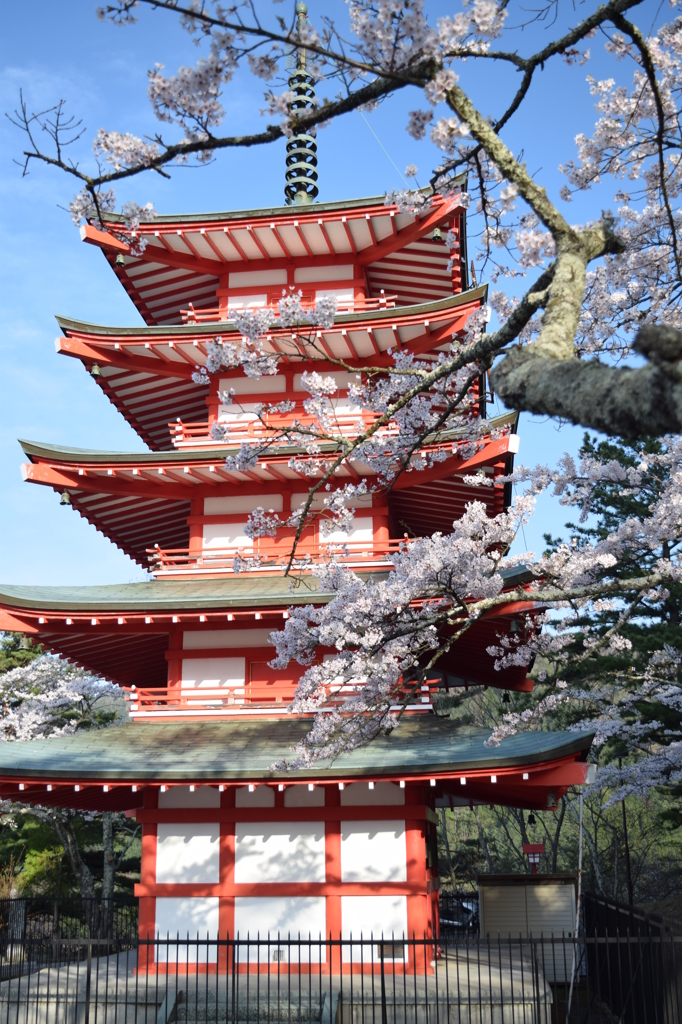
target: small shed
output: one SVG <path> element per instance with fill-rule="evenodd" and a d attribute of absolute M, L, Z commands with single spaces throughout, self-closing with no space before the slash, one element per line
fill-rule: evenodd
<path fill-rule="evenodd" d="M 561 940 L 562 935 L 573 937 L 576 917 L 576 875 L 568 873 L 547 874 L 478 875 L 480 933 L 482 937 L 520 938 L 549 939 L 539 949 L 545 964 L 545 975 L 549 981 L 561 981 L 571 975 L 571 947 L 557 942 L 552 949 L 551 938 Z"/>

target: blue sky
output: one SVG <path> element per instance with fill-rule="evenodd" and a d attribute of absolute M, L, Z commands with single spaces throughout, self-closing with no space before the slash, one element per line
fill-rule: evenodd
<path fill-rule="evenodd" d="M 98 251 L 82 243 L 64 208 L 75 190 L 64 174 L 35 166 L 25 179 L 14 160 L 22 158 L 23 138 L 4 118 L 0 130 L 0 230 L 3 236 L 1 269 L 4 312 L 0 344 L 2 407 L 0 426 L 0 583 L 89 585 L 143 579 L 143 571 L 70 509 L 60 507 L 58 496 L 48 489 L 21 483 L 19 471 L 22 455 L 17 438 L 99 449 L 141 451 L 143 444 L 77 362 L 54 353 L 55 313 L 101 324 L 132 325 L 142 322 Z M 15 4 L 4 5 L 0 65 L 0 98 L 3 112 L 15 109 L 21 88 L 31 109 L 43 109 L 62 97 L 86 129 L 72 156 L 92 166 L 91 141 L 98 127 L 143 134 L 158 130 L 146 98 L 146 70 L 159 61 L 171 71 L 196 59 L 197 52 L 172 18 L 145 10 L 137 27 L 123 29 L 96 21 L 93 0 L 33 0 L 29 8 Z M 169 182 L 151 174 L 120 187 L 119 200 L 153 201 L 160 212 L 255 208 L 281 202 L 284 177 L 284 145 L 222 153 L 209 168 L 175 170 Z M 594 62 L 584 69 L 550 64 L 538 77 L 527 106 L 504 137 L 555 197 L 562 181 L 555 168 L 574 153 L 573 138 L 578 131 L 589 131 L 595 117 L 585 76 L 613 73 L 599 40 L 593 40 Z M 319 134 L 320 200 L 331 200 L 380 194 L 403 183 L 399 174 L 359 113 L 334 123 Z M 408 110 L 425 104 L 416 93 L 403 92 L 369 116 L 372 128 L 401 172 L 408 163 L 418 164 L 424 182 L 436 156 L 429 144 L 415 142 L 404 130 Z M 526 463 L 552 462 L 565 450 L 576 451 L 582 431 L 523 416 L 520 458 Z M 225 131 L 231 134 L 260 130 L 263 84 L 240 72 L 226 93 Z M 466 66 L 461 80 L 483 112 L 500 113 L 502 98 L 516 85 L 516 72 L 487 67 Z M 537 520 L 524 532 L 529 547 L 541 548 L 543 531 L 559 532 L 567 516 L 550 498 L 540 500 Z M 522 53 L 545 44 L 555 33 L 542 24 L 519 30 L 516 42 Z M 341 1 L 310 2 L 310 18 L 323 11 L 345 24 L 346 8 Z M 573 220 L 599 216 L 601 200 L 593 195 L 570 210 Z M 637 22 L 647 31 L 658 7 L 645 5 Z M 436 4 L 437 13 L 454 13 L 455 4 Z"/>

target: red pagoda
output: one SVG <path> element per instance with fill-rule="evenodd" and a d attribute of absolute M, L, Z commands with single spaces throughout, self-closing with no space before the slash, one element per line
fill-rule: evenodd
<path fill-rule="evenodd" d="M 125 811 L 143 825 L 140 901 L 140 934 L 246 935 L 438 934 L 436 807 L 473 801 L 551 810 L 570 786 L 586 781 L 589 734 L 523 734 L 486 749 L 487 730 L 459 726 L 433 712 L 433 690 L 478 684 L 519 691 L 533 687 L 522 667 L 496 672 L 486 648 L 534 603 L 514 601 L 469 629 L 443 659 L 442 671 L 409 706 L 395 731 L 322 767 L 277 776 L 270 767 L 310 730 L 310 716 L 289 713 L 301 666 L 274 671 L 269 634 L 281 628 L 292 605 L 327 601 L 314 572 L 326 552 L 315 521 L 306 528 L 301 545 L 309 560 L 307 587 L 291 591 L 282 570 L 291 549 L 291 536 L 253 540 L 245 532 L 247 518 L 258 506 L 289 514 L 305 500 L 311 480 L 291 468 L 291 448 L 271 446 L 248 472 L 225 468 L 225 458 L 247 441 L 258 445 L 265 429 L 255 410 L 262 402 L 291 401 L 290 417 L 302 418 L 303 372 L 315 368 L 337 379 L 336 416 L 349 432 L 357 428 L 357 413 L 348 397 L 351 375 L 321 356 L 292 352 L 289 330 L 273 328 L 265 342 L 279 358 L 278 373 L 255 380 L 238 368 L 213 377 L 209 386 L 192 380 L 215 336 L 238 341 L 234 310 L 274 305 L 285 289 L 301 290 L 304 303 L 332 294 L 339 304 L 334 324 L 317 332 L 317 351 L 350 364 L 359 376 L 368 365 L 390 367 L 395 348 L 434 360 L 480 306 L 487 292 L 467 282 L 465 211 L 460 199 L 435 196 L 426 212 L 407 214 L 377 198 L 318 204 L 310 162 L 295 139 L 289 143 L 288 206 L 232 213 L 161 216 L 132 231 L 113 218 L 106 229 L 82 228 L 83 241 L 99 248 L 147 324 L 142 328 L 114 328 L 59 318 L 58 352 L 79 361 L 149 447 L 144 454 L 92 451 L 23 442 L 25 480 L 47 486 L 139 564 L 152 570 L 148 582 L 100 587 L 2 587 L 0 628 L 22 632 L 48 649 L 119 684 L 127 692 L 129 721 L 120 727 L 27 743 L 4 744 L 0 758 L 0 797 L 68 808 Z M 448 455 L 431 468 L 402 475 L 393 488 L 358 499 L 353 529 L 342 557 L 360 575 L 389 573 L 392 556 L 406 538 L 448 530 L 470 500 L 485 500 L 492 516 L 508 506 L 504 484 L 474 490 L 462 478 L 475 467 L 496 479 L 508 472 L 519 443 L 513 414 L 493 421 L 504 435 L 486 440 L 472 457 L 461 453 L 462 436 L 440 439 Z M 372 477 L 372 466 L 350 460 L 338 470 L 336 486 Z M 234 557 L 259 554 L 257 570 L 235 574 Z M 451 268 L 442 237 L 454 231 L 461 255 Z M 230 423 L 228 440 L 214 440 L 212 424 Z M 232 407 L 222 404 L 220 394 L 230 387 L 237 397 Z M 525 578 L 517 572 L 507 582 L 516 590 Z M 482 416 L 486 393 L 482 382 L 477 396 Z"/>

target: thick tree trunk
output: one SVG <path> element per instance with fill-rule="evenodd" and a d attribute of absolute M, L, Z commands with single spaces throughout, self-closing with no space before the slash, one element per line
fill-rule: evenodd
<path fill-rule="evenodd" d="M 39 808 L 24 806 L 22 811 L 35 817 L 52 827 L 63 847 L 78 885 L 80 894 L 86 904 L 86 917 L 90 936 L 95 937 L 99 935 L 100 925 L 100 918 L 98 902 L 95 891 L 95 882 L 93 874 L 83 860 L 79 849 L 76 835 L 68 820 L 57 816 Z"/>
<path fill-rule="evenodd" d="M 556 824 L 555 832 L 552 842 L 552 854 L 551 869 L 553 873 L 557 873 L 557 868 L 559 841 L 561 830 L 564 822 L 566 811 L 566 798 L 562 796 L 561 803 L 561 809 Z"/>
<path fill-rule="evenodd" d="M 485 835 L 481 822 L 478 808 L 474 806 L 474 814 L 478 829 L 479 845 L 486 861 L 487 868 L 489 873 L 493 874 L 493 864 L 492 857 Z"/>
<path fill-rule="evenodd" d="M 103 873 L 102 896 L 102 920 L 101 925 L 102 937 L 113 937 L 113 922 L 114 912 L 113 903 L 116 871 L 117 865 L 114 848 L 114 834 L 113 815 L 109 812 L 104 812 L 102 818 L 103 846 Z"/>
<path fill-rule="evenodd" d="M 567 420 L 575 424 L 628 438 L 682 432 L 682 331 L 650 325 L 639 331 L 633 347 L 650 361 L 642 368 L 616 368 L 594 359 L 587 360 L 551 358 L 537 352 L 534 346 L 513 349 L 491 370 L 491 384 L 507 407 Z"/>

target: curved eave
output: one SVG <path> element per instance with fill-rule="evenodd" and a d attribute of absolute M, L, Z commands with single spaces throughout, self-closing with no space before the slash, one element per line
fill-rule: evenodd
<path fill-rule="evenodd" d="M 167 615 L 184 610 L 198 612 L 233 608 L 286 607 L 300 604 L 323 603 L 332 599 L 333 593 L 320 591 L 318 577 L 307 577 L 306 586 L 291 590 L 289 580 L 283 576 L 263 577 L 247 574 L 224 579 L 208 580 L 151 580 L 137 583 L 94 586 L 30 586 L 0 585 L 0 606 L 17 612 L 26 611 L 34 616 L 52 611 L 67 615 L 105 613 L 111 615 L 150 615 L 156 613 Z M 530 583 L 536 578 L 524 565 L 502 573 L 506 588 L 512 590 Z M 368 576 L 377 583 L 387 578 L 388 572 L 374 570 L 360 575 Z"/>
<path fill-rule="evenodd" d="M 153 224 L 188 224 L 219 223 L 236 220 L 251 221 L 255 219 L 269 220 L 273 217 L 302 218 L 307 214 L 310 218 L 317 218 L 321 213 L 360 209 L 367 207 L 386 208 L 386 195 L 380 195 L 353 199 L 324 202 L 315 202 L 311 207 L 303 207 L 284 205 L 246 210 L 183 214 L 160 214 L 154 219 Z M 105 221 L 118 227 L 125 224 L 124 217 L 108 213 Z M 461 174 L 450 180 L 450 187 L 461 187 L 465 185 L 467 178 L 466 174 Z M 416 190 L 426 197 L 433 195 L 433 189 L 429 186 Z"/>
<path fill-rule="evenodd" d="M 267 718 L 246 721 L 128 725 L 51 739 L 4 744 L 0 753 L 0 779 L 8 781 L 18 777 L 64 781 L 90 779 L 105 782 L 168 782 L 267 781 L 280 777 L 269 769 L 275 759 L 286 759 L 294 745 L 310 731 L 311 718 Z M 551 766 L 570 760 L 585 762 L 594 733 L 523 732 L 502 742 L 498 747 L 485 747 L 489 729 L 456 726 L 448 720 L 428 715 L 404 717 L 392 734 L 380 736 L 367 745 L 338 757 L 329 769 L 321 766 L 290 774 L 290 778 L 322 781 L 372 776 L 386 778 L 467 776 L 473 783 L 473 773 L 508 772 Z"/>
<path fill-rule="evenodd" d="M 301 448 L 288 446 L 270 450 L 251 470 L 240 472 L 223 468 L 225 457 L 238 451 L 237 446 L 148 453 L 99 452 L 21 441 L 23 451 L 30 461 L 21 466 L 23 480 L 69 494 L 71 507 L 143 567 L 148 567 L 148 550 L 157 545 L 164 550 L 187 549 L 192 502 L 237 492 L 264 495 L 306 491 L 308 485 L 289 464 L 291 456 L 301 453 Z M 450 529 L 453 519 L 462 514 L 467 501 L 482 500 L 493 515 L 503 510 L 504 495 L 502 487 L 477 488 L 463 481 L 462 476 L 482 468 L 493 474 L 495 466 L 505 466 L 518 448 L 518 435 L 509 434 L 489 442 L 469 457 L 460 456 L 458 443 L 464 432 L 452 431 L 439 438 L 449 457 L 429 468 L 402 474 L 396 481 L 388 500 L 389 512 L 417 535 Z M 355 461 L 338 469 L 338 487 L 353 479 L 372 477 L 371 465 Z M 515 429 L 514 414 L 497 418 L 493 426 Z M 336 450 L 333 445 L 322 445 L 322 457 Z"/>
<path fill-rule="evenodd" d="M 221 629 L 229 622 L 248 628 L 260 621 L 260 629 L 281 630 L 284 612 L 293 605 L 326 604 L 334 595 L 320 590 L 317 577 L 306 577 L 305 585 L 291 591 L 287 577 L 245 575 L 210 579 L 152 580 L 144 583 L 95 587 L 23 587 L 3 586 L 0 590 L 0 629 L 25 633 L 46 648 L 95 673 L 127 686 L 166 687 L 166 653 L 171 632 L 184 628 Z M 511 592 L 509 602 L 488 613 L 463 634 L 438 668 L 445 673 L 448 686 L 481 685 L 518 691 L 529 691 L 533 686 L 522 666 L 496 672 L 488 649 L 501 633 L 509 633 L 512 618 L 537 612 L 539 607 L 532 593 L 520 601 L 517 594 L 534 578 L 523 566 L 504 574 L 505 588 Z M 358 574 L 378 582 L 386 578 L 387 572 L 374 570 Z"/>
<path fill-rule="evenodd" d="M 0 607 L 37 614 L 53 611 L 66 615 L 106 613 L 110 615 L 170 615 L 184 610 L 197 613 L 241 607 L 248 608 L 272 607 L 285 608 L 290 605 L 324 602 L 333 595 L 320 592 L 318 578 L 310 577 L 306 587 L 290 592 L 288 579 L 281 577 L 234 576 L 227 579 L 205 580 L 152 580 L 140 583 L 82 587 L 46 587 L 0 586 Z M 374 573 L 375 580 L 383 575 Z"/>
<path fill-rule="evenodd" d="M 208 388 L 192 379 L 197 365 L 204 365 L 207 357 L 207 344 L 219 331 L 227 340 L 239 337 L 231 321 L 163 328 L 123 328 L 88 324 L 60 316 L 57 321 L 64 335 L 54 342 L 59 353 L 79 360 L 89 372 L 96 363 L 99 368 L 98 382 L 105 395 L 152 450 L 162 450 L 171 448 L 170 422 L 200 422 L 207 417 Z M 320 332 L 320 343 L 332 357 L 347 360 L 359 370 L 368 365 L 389 367 L 394 362 L 390 352 L 396 345 L 418 356 L 434 359 L 435 352 L 450 344 L 452 335 L 464 330 L 468 316 L 485 301 L 486 288 L 478 288 L 442 300 L 397 308 L 338 315 L 332 327 Z M 280 361 L 283 368 L 295 366 L 298 371 L 314 363 L 317 368 L 334 369 L 326 359 L 306 360 L 298 352 L 286 351 L 290 342 L 290 332 L 272 331 L 272 342 L 265 341 L 266 350 L 281 350 Z"/>
<path fill-rule="evenodd" d="M 188 451 L 146 452 L 137 453 L 114 451 L 82 449 L 73 447 L 41 443 L 19 438 L 19 442 L 25 455 L 32 461 L 58 462 L 78 466 L 82 464 L 100 465 L 105 468 L 113 463 L 133 467 L 194 464 L 198 465 L 217 463 L 239 450 L 240 445 L 212 446 L 206 449 L 193 449 Z M 511 428 L 512 434 L 518 421 L 518 413 L 510 412 L 488 419 L 493 429 Z M 444 443 L 465 439 L 468 427 L 439 432 L 438 439 Z M 280 446 L 275 453 L 288 456 L 305 452 L 303 448 L 296 446 Z M 325 453 L 337 450 L 337 445 L 322 443 L 319 448 Z M 490 451 L 490 457 L 495 459 L 499 453 Z M 427 436 L 424 443 L 429 444 L 431 439 Z M 483 451 L 497 442 L 490 442 Z M 420 472 L 415 477 L 415 481 L 422 476 Z"/>
<path fill-rule="evenodd" d="M 461 259 L 450 265 L 450 254 L 441 241 L 431 238 L 434 228 L 462 231 L 466 214 L 459 195 L 435 196 L 430 207 L 416 214 L 405 213 L 379 199 L 281 208 L 277 210 L 162 218 L 140 224 L 133 234 L 119 218 L 108 218 L 109 231 L 86 224 L 80 229 L 83 242 L 99 247 L 146 324 L 181 323 L 183 310 L 206 311 L 218 307 L 218 289 L 229 287 L 231 271 L 279 270 L 330 265 L 359 267 L 366 276 L 370 296 L 395 294 L 400 304 L 444 297 L 462 288 L 466 274 Z"/>
<path fill-rule="evenodd" d="M 143 341 L 153 338 L 169 337 L 175 339 L 201 337 L 211 339 L 216 333 L 227 334 L 231 325 L 233 333 L 237 334 L 233 321 L 228 320 L 205 323 L 162 326 L 144 326 L 122 327 L 94 324 L 68 317 L 57 315 L 55 319 L 65 336 L 72 334 L 84 334 L 105 338 L 139 338 Z M 384 309 L 368 310 L 337 314 L 333 323 L 345 326 L 356 321 L 362 323 L 386 320 L 417 318 L 453 309 L 472 303 L 486 301 L 488 285 L 484 284 L 445 298 L 428 302 Z"/>

